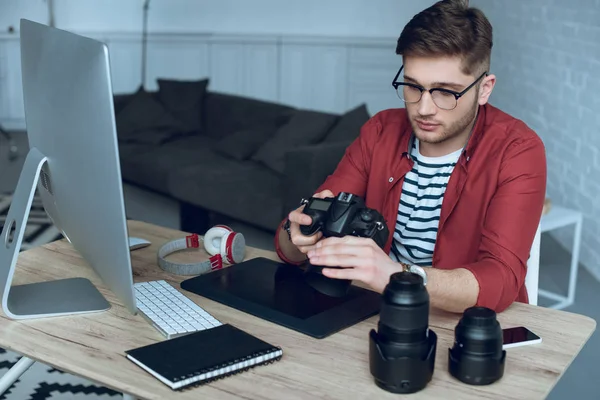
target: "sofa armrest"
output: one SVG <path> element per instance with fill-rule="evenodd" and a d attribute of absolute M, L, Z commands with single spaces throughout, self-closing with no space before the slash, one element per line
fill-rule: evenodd
<path fill-rule="evenodd" d="M 316 145 L 312 145 L 299 147 L 291 151 L 286 152 L 284 159 L 285 161 L 283 183 L 283 199 L 284 199 L 282 220 L 290 211 L 298 207 L 302 198 L 309 198 L 328 176 L 334 172 L 338 164 L 341 160 L 350 142 L 339 142 L 337 143 L 321 143 Z"/>

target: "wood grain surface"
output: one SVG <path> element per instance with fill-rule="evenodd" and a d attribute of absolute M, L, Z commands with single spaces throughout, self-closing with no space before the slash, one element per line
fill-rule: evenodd
<path fill-rule="evenodd" d="M 13 285 L 79 276 L 89 278 L 112 305 L 110 310 L 100 313 L 19 321 L 10 320 L 2 312 L 0 320 L 0 346 L 55 367 L 141 399 L 269 399 L 358 398 L 395 399 L 400 397 L 377 388 L 369 371 L 368 356 L 368 334 L 380 317 L 376 316 L 324 339 L 315 339 L 188 292 L 182 292 L 222 322 L 232 324 L 268 342 L 282 347 L 284 354 L 281 361 L 197 387 L 179 392 L 174 391 L 125 358 L 124 351 L 164 340 L 163 336 L 140 315 L 131 315 L 67 241 L 62 240 L 20 253 Z M 438 340 L 434 375 L 427 388 L 409 397 L 413 399 L 473 399 L 477 398 L 536 399 L 545 398 L 595 330 L 596 322 L 588 317 L 562 311 L 516 303 L 498 316 L 502 328 L 525 325 L 543 338 L 542 344 L 508 349 L 504 378 L 490 386 L 469 386 L 454 379 L 448 372 L 448 348 L 452 345 L 455 326 L 461 315 L 432 310 L 430 316 L 430 326 L 437 334 Z M 156 263 L 157 249 L 167 241 L 183 237 L 183 232 L 129 220 L 130 235 L 151 240 L 152 246 L 131 252 L 134 282 L 165 279 L 180 290 L 179 283 L 189 277 L 166 274 Z M 171 255 L 172 259 L 187 262 L 197 261 L 208 256 L 200 250 Z M 245 258 L 264 257 L 278 260 L 275 253 L 248 247 Z"/>

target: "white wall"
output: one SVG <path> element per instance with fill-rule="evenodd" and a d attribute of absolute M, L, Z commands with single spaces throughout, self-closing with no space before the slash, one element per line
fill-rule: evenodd
<path fill-rule="evenodd" d="M 493 25 L 495 38 L 492 60 L 492 70 L 499 79 L 491 97 L 491 103 L 522 120 L 535 130 L 545 143 L 548 167 L 547 193 L 553 203 L 581 211 L 584 215 L 580 261 L 600 280 L 600 271 L 600 172 L 600 60 L 600 4 L 598 0 L 553 1 L 541 0 L 512 0 L 496 1 L 478 0 L 472 3 L 485 12 Z M 568 250 L 572 248 L 573 230 L 572 226 L 552 232 Z"/>
<path fill-rule="evenodd" d="M 341 113 L 361 103 L 366 103 L 371 114 L 385 108 L 402 106 L 391 87 L 391 82 L 401 62 L 394 50 L 397 38 L 405 24 L 420 10 L 433 4 L 433 0 L 406 1 L 390 0 L 300 0 L 151 0 L 148 25 L 149 33 L 146 87 L 151 90 L 156 88 L 156 77 L 187 79 L 211 78 L 209 89 L 289 104 L 293 106 Z M 54 0 L 54 22 L 56 27 L 96 38 L 108 44 L 110 51 L 114 93 L 133 92 L 141 84 L 141 32 L 144 0 Z M 0 123 L 9 128 L 22 129 L 25 125 L 21 85 L 18 31 L 20 17 L 49 24 L 48 0 L 0 0 Z M 10 25 L 16 30 L 13 34 L 5 33 Z"/>
<path fill-rule="evenodd" d="M 148 23 L 149 29 L 155 32 L 192 32 L 269 34 L 371 37 L 397 37 L 409 18 L 435 1 L 427 0 L 410 1 L 392 0 L 182 0 L 151 0 Z M 92 32 L 139 32 L 142 27 L 142 15 L 143 0 L 54 0 L 56 26 L 69 30 Z M 23 17 L 48 24 L 47 0 L 0 0 L 0 30 L 5 30 L 10 24 L 18 28 L 19 18 Z"/>

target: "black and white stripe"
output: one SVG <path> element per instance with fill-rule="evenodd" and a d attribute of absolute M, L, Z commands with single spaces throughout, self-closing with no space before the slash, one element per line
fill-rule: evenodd
<path fill-rule="evenodd" d="M 446 187 L 462 149 L 442 157 L 426 157 L 421 155 L 419 151 L 419 143 L 416 138 L 411 153 L 415 164 L 405 177 L 397 217 L 390 257 L 396 261 L 423 266 L 430 266 L 437 235 L 441 208 Z"/>

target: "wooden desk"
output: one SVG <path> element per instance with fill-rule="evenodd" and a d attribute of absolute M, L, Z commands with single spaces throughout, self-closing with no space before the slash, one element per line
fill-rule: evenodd
<path fill-rule="evenodd" d="M 260 319 L 188 292 L 183 292 L 221 321 L 230 323 L 284 349 L 282 361 L 182 392 L 175 392 L 125 358 L 125 350 L 165 340 L 141 315 L 133 316 L 127 311 L 66 241 L 60 241 L 21 253 L 15 275 L 15 284 L 78 276 L 89 278 L 113 306 L 108 312 L 67 317 L 20 321 L 13 321 L 2 315 L 0 319 L 0 346 L 65 371 L 84 377 L 118 391 L 144 399 L 227 399 L 242 398 L 263 399 L 324 398 L 363 398 L 394 399 L 399 398 L 378 388 L 370 375 L 368 361 L 368 332 L 377 325 L 377 316 L 327 338 L 318 340 Z M 543 344 L 509 349 L 503 379 L 493 385 L 481 387 L 464 385 L 451 377 L 447 370 L 448 349 L 453 343 L 453 330 L 460 316 L 436 311 L 430 317 L 430 325 L 439 337 L 433 379 L 426 388 L 410 397 L 415 399 L 470 398 L 534 399 L 546 397 L 595 329 L 595 321 L 585 316 L 522 304 L 515 304 L 499 316 L 502 327 L 525 325 L 543 337 Z M 138 222 L 130 222 L 130 235 L 149 239 L 154 245 L 131 253 L 135 281 L 165 279 L 177 287 L 185 277 L 166 274 L 157 266 L 155 258 L 158 247 L 168 240 L 182 237 L 184 233 Z M 272 252 L 248 248 L 247 258 L 261 256 L 277 258 Z M 183 262 L 189 254 L 178 255 Z"/>

